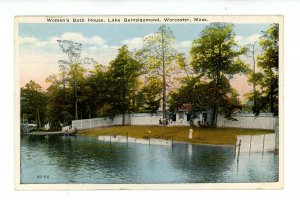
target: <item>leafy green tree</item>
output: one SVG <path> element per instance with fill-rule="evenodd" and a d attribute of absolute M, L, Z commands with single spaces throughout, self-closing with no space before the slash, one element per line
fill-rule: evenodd
<path fill-rule="evenodd" d="M 234 120 L 231 115 L 233 111 L 237 109 L 241 109 L 241 107 L 236 90 L 230 87 L 229 81 L 226 79 L 221 80 L 224 87 L 217 87 L 217 85 L 212 82 L 204 82 L 199 81 L 199 77 L 192 78 L 186 78 L 180 89 L 176 91 L 171 93 L 170 103 L 171 107 L 171 110 L 175 110 L 183 104 L 187 104 L 191 105 L 190 113 L 200 112 L 202 111 L 206 111 L 213 107 L 217 103 L 221 109 L 220 111 L 224 114 L 226 118 Z"/>
<path fill-rule="evenodd" d="M 256 75 L 255 80 L 260 88 L 259 93 L 257 100 L 257 105 L 253 105 L 253 111 L 257 116 L 261 111 L 270 112 L 274 114 L 274 115 L 278 115 L 278 94 L 279 62 L 279 24 L 272 24 L 270 28 L 265 31 L 263 36 L 259 39 L 259 44 L 262 49 L 262 54 L 257 57 L 257 65 L 262 70 Z"/>
<path fill-rule="evenodd" d="M 173 32 L 169 27 L 163 25 L 159 27 L 159 28 L 157 33 L 152 34 L 145 39 L 143 48 L 139 54 L 142 55 L 142 59 L 146 67 L 146 71 L 149 77 L 159 77 L 162 81 L 162 98 L 163 118 L 166 119 L 166 110 L 167 88 L 167 80 L 171 73 L 175 71 L 174 64 L 172 66 L 172 61 L 176 60 L 176 51 L 174 47 L 175 39 Z"/>
<path fill-rule="evenodd" d="M 86 77 L 84 87 L 84 93 L 87 98 L 84 102 L 83 109 L 88 112 L 86 116 L 89 118 L 94 117 L 105 117 L 109 115 L 109 113 L 108 113 L 111 108 L 110 103 L 110 98 L 109 87 L 111 86 L 110 81 L 108 77 L 108 73 L 105 71 L 106 67 L 102 65 L 98 64 L 94 66 L 94 69 L 89 72 L 89 76 Z"/>
<path fill-rule="evenodd" d="M 140 112 L 144 112 L 155 113 L 159 108 L 161 100 L 162 83 L 160 78 L 153 76 L 147 79 L 147 81 L 142 89 L 138 92 L 137 99 L 137 103 L 138 111 Z"/>
<path fill-rule="evenodd" d="M 248 53 L 249 55 L 252 59 L 252 68 L 249 68 L 247 74 L 248 82 L 252 84 L 253 88 L 253 90 L 251 93 L 247 94 L 246 95 L 248 99 L 248 101 L 247 103 L 243 105 L 243 110 L 248 111 L 249 111 L 249 107 L 252 103 L 253 105 L 250 107 L 256 107 L 258 94 L 256 87 L 257 83 L 260 79 L 260 74 L 257 73 L 256 66 L 256 56 L 257 52 L 261 49 L 259 49 L 257 41 L 253 42 L 255 43 L 251 43 L 247 45 L 246 45 L 248 49 Z"/>
<path fill-rule="evenodd" d="M 28 121 L 30 122 L 34 122 L 36 123 L 38 128 L 41 128 L 46 122 L 46 112 L 47 98 L 46 94 L 42 89 L 40 85 L 35 82 L 31 80 L 31 81 L 26 84 L 25 87 L 21 87 L 21 116 L 27 116 Z"/>
<path fill-rule="evenodd" d="M 61 127 L 61 125 L 66 125 L 70 124 L 73 118 L 74 108 L 73 104 L 74 98 L 74 96 L 71 88 L 67 87 L 63 78 L 63 76 L 51 75 L 45 81 L 51 84 L 47 89 L 48 100 L 47 107 L 47 117 L 49 121 L 51 129 L 55 130 L 59 130 Z"/>
<path fill-rule="evenodd" d="M 75 114 L 74 112 L 75 120 L 79 119 L 78 118 L 78 103 L 82 104 L 81 103 L 85 100 L 86 100 L 86 96 L 83 93 L 83 86 L 85 78 L 84 75 L 86 71 L 83 67 L 78 64 L 71 64 L 70 67 L 68 74 L 68 80 L 69 86 L 74 92 L 74 108 Z"/>
<path fill-rule="evenodd" d="M 111 110 L 113 115 L 122 114 L 122 125 L 125 125 L 125 114 L 132 111 L 132 102 L 138 80 L 138 78 L 141 74 L 141 70 L 142 66 L 138 61 L 132 58 L 127 46 L 125 45 L 120 48 L 117 56 L 110 64 L 110 68 L 107 75 L 111 78 L 107 80 L 110 83 L 109 88 L 109 97 L 111 101 L 111 105 L 112 109 Z"/>
<path fill-rule="evenodd" d="M 234 28 L 233 24 L 223 23 L 210 23 L 201 33 L 201 37 L 193 41 L 191 51 L 192 60 L 191 65 L 193 66 L 194 70 L 200 77 L 205 79 L 211 82 L 217 92 L 215 96 L 211 99 L 212 103 L 213 114 L 212 125 L 216 126 L 219 107 L 222 106 L 224 111 L 226 105 L 221 104 L 222 96 L 219 95 L 223 93 L 217 91 L 223 91 L 226 87 L 230 87 L 228 79 L 237 73 L 246 72 L 248 65 L 243 62 L 239 57 L 246 53 L 246 49 L 239 46 L 235 40 L 235 34 L 233 28 Z"/>

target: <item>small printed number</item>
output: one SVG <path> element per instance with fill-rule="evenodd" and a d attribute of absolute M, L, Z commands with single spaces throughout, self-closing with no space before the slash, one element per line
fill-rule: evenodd
<path fill-rule="evenodd" d="M 49 175 L 37 175 L 37 178 L 40 179 L 49 179 Z"/>

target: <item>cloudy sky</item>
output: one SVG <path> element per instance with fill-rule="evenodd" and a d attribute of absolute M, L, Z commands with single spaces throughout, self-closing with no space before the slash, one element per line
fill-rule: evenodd
<path fill-rule="evenodd" d="M 83 43 L 81 57 L 92 57 L 99 63 L 106 65 L 115 58 L 118 48 L 126 43 L 130 49 L 137 49 L 142 47 L 144 37 L 152 33 L 156 32 L 161 24 L 68 24 L 22 23 L 18 26 L 19 34 L 18 42 L 19 46 L 19 59 L 18 64 L 20 68 L 20 83 L 22 87 L 31 80 L 34 80 L 45 88 L 47 87 L 45 80 L 49 75 L 58 72 L 58 61 L 62 59 L 67 59 L 67 57 L 62 51 L 56 40 L 70 40 Z M 179 52 L 188 52 L 194 39 L 199 38 L 201 30 L 205 28 L 206 24 L 167 24 L 173 30 L 176 41 L 176 47 Z M 241 46 L 258 40 L 264 30 L 268 28 L 270 24 L 235 24 L 234 30 L 236 35 L 236 39 Z M 232 85 L 242 94 L 248 92 L 252 88 L 248 84 L 245 77 L 236 76 L 231 81 Z"/>

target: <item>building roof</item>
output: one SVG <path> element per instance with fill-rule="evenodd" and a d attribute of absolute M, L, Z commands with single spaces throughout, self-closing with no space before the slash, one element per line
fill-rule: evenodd
<path fill-rule="evenodd" d="M 178 111 L 190 111 L 192 109 L 192 105 L 190 104 L 186 104 L 188 103 L 184 104 L 183 104 L 178 107 Z"/>

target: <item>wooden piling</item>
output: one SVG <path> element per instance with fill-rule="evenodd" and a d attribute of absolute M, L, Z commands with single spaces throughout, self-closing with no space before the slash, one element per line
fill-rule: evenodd
<path fill-rule="evenodd" d="M 250 141 L 249 154 L 250 156 L 251 150 L 251 146 L 252 138 L 252 134 L 250 137 Z"/>
<path fill-rule="evenodd" d="M 238 147 L 239 145 L 238 153 L 237 162 L 239 162 L 240 151 L 241 145 L 241 138 L 239 141 Z"/>
<path fill-rule="evenodd" d="M 236 137 L 234 148 L 234 157 L 236 155 L 236 151 L 237 143 L 237 139 Z"/>
<path fill-rule="evenodd" d="M 265 139 L 265 134 L 263 137 L 263 143 L 262 156 L 264 155 L 264 151 Z"/>

